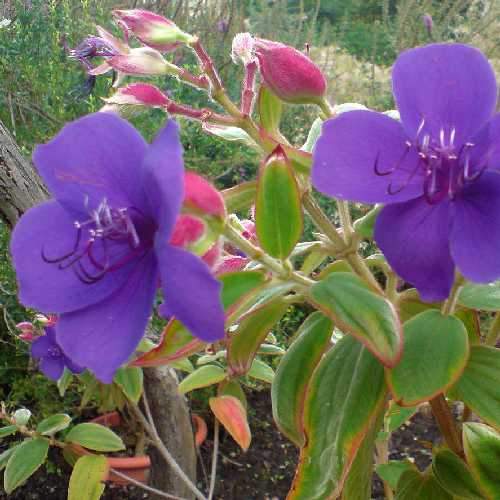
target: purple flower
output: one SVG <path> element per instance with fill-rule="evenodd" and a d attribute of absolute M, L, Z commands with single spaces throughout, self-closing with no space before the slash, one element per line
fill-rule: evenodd
<path fill-rule="evenodd" d="M 314 152 L 312 179 L 316 189 L 333 197 L 367 203 L 385 203 L 375 227 L 375 239 L 391 265 L 402 278 L 416 287 L 425 301 L 437 301 L 448 297 L 453 281 L 455 264 L 467 279 L 477 282 L 488 282 L 500 278 L 500 114 L 494 114 L 497 97 L 496 80 L 490 64 L 480 51 L 466 45 L 435 44 L 402 52 L 393 68 L 393 90 L 402 123 L 379 113 L 368 111 L 352 111 L 326 122 Z"/>
<path fill-rule="evenodd" d="M 60 314 L 56 329 L 57 341 L 64 353 L 77 363 L 93 371 L 101 381 L 110 382 L 116 369 L 130 357 L 144 333 L 160 278 L 165 296 L 164 309 L 184 323 L 193 334 L 206 341 L 220 339 L 224 333 L 224 315 L 220 299 L 220 285 L 200 258 L 182 249 L 171 246 L 169 242 L 183 199 L 184 171 L 177 124 L 171 120 L 149 147 L 129 123 L 113 114 L 97 113 L 70 123 L 49 143 L 36 147 L 33 162 L 56 199 L 31 208 L 21 219 L 13 232 L 11 250 L 19 284 L 20 301 L 29 307 Z"/>
<path fill-rule="evenodd" d="M 53 380 L 58 380 L 63 373 L 65 367 L 74 373 L 80 373 L 85 369 L 76 364 L 69 358 L 65 355 L 56 340 L 55 327 L 45 327 L 45 334 L 34 340 L 31 347 L 31 354 L 33 358 L 40 360 L 39 367 L 42 372 L 49 378 Z"/>

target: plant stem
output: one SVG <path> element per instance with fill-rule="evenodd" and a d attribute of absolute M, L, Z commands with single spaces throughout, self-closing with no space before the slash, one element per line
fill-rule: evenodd
<path fill-rule="evenodd" d="M 351 217 L 349 209 L 349 205 L 347 201 L 341 200 L 337 200 L 337 206 L 340 219 L 343 230 L 344 238 L 347 245 L 349 245 L 353 235 L 354 231 L 352 225 Z"/>
<path fill-rule="evenodd" d="M 463 285 L 464 279 L 462 276 L 458 276 L 455 280 L 452 289 L 448 298 L 444 303 L 442 307 L 441 311 L 443 315 L 450 315 L 454 313 L 457 303 L 459 295 Z"/>
<path fill-rule="evenodd" d="M 162 491 L 155 488 L 149 486 L 113 468 L 109 468 L 110 472 L 121 478 L 126 480 L 132 484 L 144 490 L 152 493 L 160 497 L 176 500 L 187 500 L 187 499 L 166 493 Z"/>
<path fill-rule="evenodd" d="M 292 270 L 273 258 L 264 253 L 261 249 L 253 245 L 250 241 L 245 238 L 235 229 L 230 224 L 226 224 L 223 235 L 237 247 L 246 254 L 253 260 L 259 262 L 267 268 L 272 271 L 281 279 L 285 281 L 290 280 L 295 282 L 303 286 L 309 287 L 316 282 L 307 277 Z"/>
<path fill-rule="evenodd" d="M 500 312 L 497 312 L 488 332 L 484 341 L 485 345 L 495 347 L 500 333 Z"/>
<path fill-rule="evenodd" d="M 429 401 L 435 418 L 449 448 L 455 453 L 460 456 L 463 456 L 463 448 L 461 440 L 457 430 L 456 424 L 450 409 L 444 396 L 441 394 Z"/>
<path fill-rule="evenodd" d="M 184 482 L 191 492 L 195 495 L 198 500 L 207 500 L 205 496 L 200 492 L 196 486 L 182 469 L 166 447 L 160 438 L 154 423 L 146 396 L 143 393 L 143 401 L 147 417 L 145 416 L 137 405 L 128 405 L 132 410 L 143 426 L 150 437 L 154 445 L 165 460 L 176 473 L 180 479 Z"/>
<path fill-rule="evenodd" d="M 217 463 L 219 443 L 219 421 L 215 417 L 214 430 L 214 439 L 212 460 L 211 469 L 210 485 L 209 488 L 208 500 L 212 500 L 214 495 L 216 475 Z"/>

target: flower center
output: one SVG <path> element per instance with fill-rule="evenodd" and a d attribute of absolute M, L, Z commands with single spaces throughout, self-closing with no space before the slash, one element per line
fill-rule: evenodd
<path fill-rule="evenodd" d="M 107 273 L 121 268 L 132 260 L 142 256 L 152 247 L 154 234 L 156 230 L 154 223 L 138 209 L 134 207 L 122 208 L 112 208 L 105 198 L 95 210 L 90 211 L 88 220 L 74 222 L 75 233 L 75 241 L 72 249 L 63 255 L 50 258 L 42 248 L 42 258 L 45 262 L 57 265 L 60 270 L 71 268 L 82 282 L 89 284 L 95 283 L 104 277 Z"/>
<path fill-rule="evenodd" d="M 59 347 L 56 346 L 52 346 L 47 349 L 47 355 L 52 358 L 57 358 L 61 357 L 62 353 Z"/>
<path fill-rule="evenodd" d="M 428 203 L 434 204 L 438 203 L 447 197 L 452 200 L 461 192 L 465 185 L 478 179 L 487 167 L 487 160 L 472 166 L 471 153 L 476 144 L 467 142 L 460 146 L 455 144 L 456 131 L 454 127 L 440 128 L 438 141 L 428 133 L 422 133 L 426 120 L 422 120 L 413 143 L 407 139 L 405 150 L 396 165 L 388 171 L 381 171 L 378 164 L 378 155 L 375 161 L 374 168 L 376 175 L 381 176 L 391 174 L 400 168 L 411 149 L 416 150 L 418 157 L 415 167 L 409 173 L 406 179 L 399 185 L 395 187 L 392 181 L 386 190 L 390 194 L 396 194 L 402 191 L 418 173 L 423 174 L 423 191 Z"/>

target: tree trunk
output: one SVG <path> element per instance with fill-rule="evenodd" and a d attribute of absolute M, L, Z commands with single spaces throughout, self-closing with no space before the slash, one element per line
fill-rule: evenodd
<path fill-rule="evenodd" d="M 189 411 L 184 400 L 178 393 L 176 377 L 167 368 L 152 368 L 145 370 L 145 389 L 150 401 L 152 414 L 159 433 L 167 447 L 186 473 L 194 480 L 196 467 L 196 456 Z M 9 132 L 0 120 L 0 216 L 10 228 L 14 226 L 22 214 L 32 206 L 48 199 L 48 192 L 30 162 L 26 160 Z M 158 458 L 153 451 L 152 456 L 152 477 L 155 485 L 174 495 L 186 498 L 192 497 L 181 481 L 174 477 L 163 460 Z"/>

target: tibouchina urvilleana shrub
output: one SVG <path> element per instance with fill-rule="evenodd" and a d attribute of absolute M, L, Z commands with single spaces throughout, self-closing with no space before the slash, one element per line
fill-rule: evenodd
<path fill-rule="evenodd" d="M 334 105 L 328 101 L 326 78 L 308 56 L 291 47 L 243 33 L 234 38 L 232 58 L 243 70 L 240 102 L 229 99 L 220 77 L 201 41 L 161 16 L 136 9 L 112 13 L 124 37 L 115 36 L 101 28 L 70 53 L 92 77 L 115 70 L 116 84 L 102 111 L 67 124 L 51 141 L 36 148 L 32 159 L 53 197 L 24 214 L 12 235 L 11 249 L 22 303 L 50 317 L 35 324 L 21 323 L 20 329 L 43 373 L 57 381 L 62 391 L 72 376 L 116 395 L 117 386 L 137 413 L 142 385 L 141 367 L 171 365 L 189 372 L 178 387 L 181 393 L 213 385 L 215 396 L 208 401 L 215 416 L 244 450 L 252 445 L 243 386 L 252 377 L 270 384 L 274 419 L 281 432 L 301 449 L 289 500 L 369 499 L 374 469 L 383 481 L 387 499 L 500 499 L 500 352 L 496 346 L 500 330 L 500 229 L 500 115 L 495 114 L 498 88 L 492 67 L 480 50 L 462 44 L 435 44 L 408 50 L 398 56 L 391 73 L 397 110 L 378 112 L 356 105 Z M 2 436 L 18 432 L 24 440 L 0 456 L 7 492 L 11 492 L 45 461 L 50 445 L 66 449 L 76 443 L 94 452 L 119 451 L 124 443 L 110 430 L 92 423 L 72 426 L 68 415 L 54 415 L 32 428 L 27 411 L 8 414 L 4 409 Z M 185 169 L 176 116 L 198 121 L 207 133 L 254 148 L 262 158 L 257 178 L 219 193 L 203 178 Z M 432 463 L 424 472 L 409 462 L 387 461 L 389 436 L 422 405 L 430 406 L 444 438 L 434 449 Z M 68 491 L 72 499 L 85 483 L 89 499 L 101 495 L 107 465 L 102 456 L 95 452 L 77 460 Z M 303 147 L 297 147 L 279 131 L 283 105 L 310 104 L 319 114 Z M 207 108 L 199 109 L 176 101 L 154 85 L 133 78 L 167 74 L 207 94 Z M 305 303 L 313 310 L 300 327 L 286 351 L 273 343 L 271 333 L 291 305 Z M 163 109 L 166 123 L 149 145 L 123 117 L 133 107 Z M 170 62 L 172 51 L 193 50 L 199 69 L 191 72 Z M 166 320 L 161 338 L 154 343 L 144 335 L 154 311 Z M 313 188 L 326 195 L 337 208 L 339 224 L 323 213 Z M 315 225 L 314 241 L 302 241 L 304 217 Z M 212 498 L 180 474 L 197 498 Z M 358 251 L 364 239 L 379 251 L 367 256 Z M 352 203 L 367 214 L 352 222 Z M 268 362 L 270 355 L 281 356 L 275 372 Z"/>

